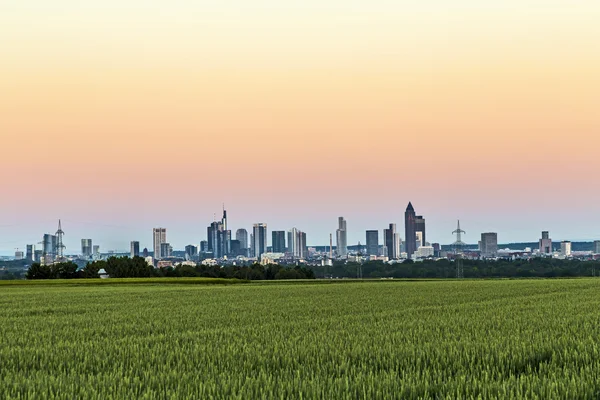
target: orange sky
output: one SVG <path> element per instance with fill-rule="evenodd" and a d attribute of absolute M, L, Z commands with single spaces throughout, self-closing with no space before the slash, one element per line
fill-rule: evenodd
<path fill-rule="evenodd" d="M 363 239 L 365 229 L 382 228 L 387 222 L 399 222 L 409 199 L 428 219 L 435 241 L 450 242 L 447 232 L 458 216 L 471 223 L 474 238 L 479 230 L 499 230 L 500 238 L 524 240 L 544 229 L 555 229 L 559 236 L 585 238 L 600 237 L 596 182 L 600 162 L 595 155 L 600 142 L 600 4 L 596 1 L 506 1 L 499 5 L 489 1 L 427 1 L 321 2 L 230 1 L 188 2 L 104 1 L 93 5 L 64 0 L 51 2 L 32 1 L 0 6 L 1 65 L 0 70 L 0 131 L 3 153 L 0 162 L 4 187 L 18 189 L 19 196 L 1 196 L 0 218 L 9 226 L 28 221 L 14 240 L 24 240 L 55 228 L 34 222 L 59 218 L 127 226 L 139 240 L 151 240 L 146 231 L 158 223 L 171 228 L 176 247 L 203 239 L 204 227 L 225 200 L 241 228 L 261 220 L 280 230 L 298 226 L 318 243 L 325 243 L 339 213 L 349 220 L 351 243 Z M 577 205 L 577 223 L 565 212 L 547 213 L 568 203 Z M 0 249 L 11 248 L 14 234 L 0 228 Z M 109 244 L 116 233 L 105 231 L 107 246 L 117 247 L 135 238 L 120 237 Z M 84 237 L 103 229 L 89 227 L 75 233 Z"/>

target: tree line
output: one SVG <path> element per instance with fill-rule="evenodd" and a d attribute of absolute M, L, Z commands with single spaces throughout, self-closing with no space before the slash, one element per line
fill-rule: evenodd
<path fill-rule="evenodd" d="M 565 260 L 548 258 L 534 258 L 527 260 L 463 260 L 464 278 L 514 278 L 537 277 L 545 278 L 560 277 L 575 277 L 600 276 L 600 261 Z M 452 278 L 456 276 L 456 262 L 445 259 L 440 260 L 425 260 L 421 262 L 415 262 L 408 260 L 402 263 L 392 264 L 387 264 L 381 261 L 372 261 L 361 264 L 351 263 L 335 262 L 333 266 L 320 266 L 313 269 L 317 278 L 329 277 L 338 278 L 355 278 L 362 275 L 363 278 Z"/>
<path fill-rule="evenodd" d="M 314 272 L 308 268 L 300 267 L 287 267 L 275 264 L 265 266 L 260 264 L 253 264 L 249 266 L 213 266 L 199 265 L 195 266 L 181 265 L 175 267 L 155 268 L 147 263 L 143 258 L 139 257 L 130 258 L 126 257 L 111 257 L 106 260 L 94 261 L 89 263 L 80 270 L 74 262 L 68 262 L 45 265 L 37 263 L 32 264 L 26 275 L 26 279 L 63 279 L 86 278 L 99 278 L 99 270 L 104 269 L 109 276 L 115 278 L 162 277 L 197 277 L 234 278 L 248 280 L 311 279 L 315 278 Z"/>

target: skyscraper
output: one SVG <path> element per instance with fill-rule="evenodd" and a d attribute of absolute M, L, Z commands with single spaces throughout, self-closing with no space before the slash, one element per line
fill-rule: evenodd
<path fill-rule="evenodd" d="M 399 258 L 399 254 L 397 253 L 397 249 L 395 245 L 396 228 L 396 224 L 390 223 L 388 229 L 384 229 L 384 242 L 387 249 L 387 255 L 390 259 L 394 259 Z"/>
<path fill-rule="evenodd" d="M 405 247 L 408 259 L 412 259 L 415 252 L 417 248 L 416 237 L 416 214 L 413 207 L 410 201 L 405 212 Z"/>
<path fill-rule="evenodd" d="M 338 217 L 338 228 L 336 231 L 336 251 L 338 256 L 343 257 L 348 254 L 347 245 L 347 229 L 346 220 L 342 217 Z"/>
<path fill-rule="evenodd" d="M 298 258 L 303 259 L 307 257 L 308 255 L 308 251 L 306 237 L 306 233 L 301 231 L 298 234 L 298 247 L 299 251 Z"/>
<path fill-rule="evenodd" d="M 140 245 L 139 241 L 131 241 L 130 246 L 130 257 L 132 258 L 141 256 L 140 255 Z"/>
<path fill-rule="evenodd" d="M 498 251 L 497 233 L 481 233 L 481 246 L 480 250 L 481 252 L 481 256 L 485 258 L 491 257 L 495 257 L 497 255 Z"/>
<path fill-rule="evenodd" d="M 415 232 L 421 232 L 421 246 L 426 246 L 425 222 L 425 219 L 421 216 L 416 216 L 415 221 Z M 417 250 L 418 248 L 418 243 L 417 245 Z"/>
<path fill-rule="evenodd" d="M 83 258 L 89 258 L 93 255 L 93 250 L 92 239 L 81 239 L 81 254 Z"/>
<path fill-rule="evenodd" d="M 301 231 L 296 228 L 292 228 L 288 233 L 288 247 L 287 251 L 295 258 L 299 259 L 306 258 L 307 254 L 306 237 L 306 233 Z"/>
<path fill-rule="evenodd" d="M 596 254 L 600 254 L 600 240 L 595 240 L 593 244 L 593 253 Z"/>
<path fill-rule="evenodd" d="M 185 255 L 187 260 L 191 260 L 192 259 L 198 255 L 198 250 L 197 246 L 193 245 L 187 245 L 185 248 Z"/>
<path fill-rule="evenodd" d="M 542 231 L 542 237 L 539 241 L 539 252 L 543 254 L 552 254 L 553 249 L 552 248 L 552 241 L 550 237 L 549 236 L 549 232 L 547 231 Z"/>
<path fill-rule="evenodd" d="M 31 262 L 35 261 L 35 246 L 33 245 L 26 245 L 26 260 Z"/>
<path fill-rule="evenodd" d="M 166 228 L 153 228 L 153 243 L 154 259 L 159 260 L 163 258 L 163 254 L 161 252 L 161 244 L 162 244 L 167 242 L 166 233 Z"/>
<path fill-rule="evenodd" d="M 272 231 L 272 252 L 275 253 L 285 253 L 286 251 L 286 245 L 285 238 L 286 234 L 285 231 Z"/>
<path fill-rule="evenodd" d="M 254 257 L 260 260 L 261 255 L 267 252 L 267 224 L 263 223 L 257 223 L 253 225 Z"/>
<path fill-rule="evenodd" d="M 54 235 L 48 234 L 44 234 L 43 239 L 43 253 L 42 253 L 44 257 L 49 257 L 53 258 L 54 254 L 55 254 L 56 238 Z"/>
<path fill-rule="evenodd" d="M 378 232 L 378 230 L 367 230 L 366 233 L 366 245 L 367 255 L 372 256 L 377 256 L 379 251 Z"/>
<path fill-rule="evenodd" d="M 164 242 L 160 244 L 160 250 L 161 258 L 167 258 L 172 256 L 172 246 L 168 243 L 167 243 Z"/>
<path fill-rule="evenodd" d="M 209 251 L 212 252 L 215 258 L 221 258 L 229 254 L 230 250 L 231 231 L 226 229 L 227 225 L 227 214 L 225 209 L 223 209 L 223 215 L 221 221 L 215 221 L 207 228 L 207 232 Z"/>
<path fill-rule="evenodd" d="M 240 243 L 240 247 L 243 251 L 244 250 L 248 249 L 248 233 L 246 229 L 238 229 L 236 232 L 236 238 Z"/>

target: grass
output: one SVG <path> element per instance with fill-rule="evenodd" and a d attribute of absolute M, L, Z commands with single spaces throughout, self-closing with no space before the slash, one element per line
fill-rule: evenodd
<path fill-rule="evenodd" d="M 14 286 L 92 286 L 105 285 L 109 286 L 116 285 L 139 285 L 137 284 L 152 285 L 165 284 L 170 285 L 174 284 L 195 285 L 213 285 L 211 284 L 226 285 L 243 283 L 247 283 L 250 281 L 236 279 L 214 278 L 199 278 L 195 277 L 185 278 L 120 278 L 98 279 L 63 279 L 41 280 L 12 280 L 0 281 L 0 288 Z"/>
<path fill-rule="evenodd" d="M 105 285 L 25 285 L 6 290 L 0 285 L 0 398 L 84 398 L 88 399 L 125 398 L 238 398 L 434 399 L 485 398 L 594 399 L 600 397 L 600 279 L 566 280 L 430 281 L 409 282 L 379 281 L 334 284 L 156 285 L 125 284 Z"/>

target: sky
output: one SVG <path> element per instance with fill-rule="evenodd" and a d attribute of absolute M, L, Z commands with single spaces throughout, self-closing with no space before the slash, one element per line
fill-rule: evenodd
<path fill-rule="evenodd" d="M 340 215 L 348 220 L 348 243 L 365 242 L 365 229 L 383 229 L 392 221 L 404 235 L 403 214 L 409 200 L 427 220 L 428 241 L 450 243 L 459 217 L 468 243 L 477 243 L 481 232 L 498 232 L 499 242 L 536 241 L 542 230 L 550 230 L 552 239 L 600 240 L 600 211 L 598 177 L 600 169 L 600 3 L 596 0 L 477 0 L 364 1 L 318 0 L 288 1 L 264 0 L 165 1 L 135 0 L 7 0 L 0 3 L 0 254 L 10 254 L 56 230 L 57 220 L 62 218 L 67 252 L 78 252 L 81 238 L 91 238 L 105 250 L 127 250 L 132 239 L 151 249 L 152 227 L 167 227 L 167 239 L 177 249 L 206 239 L 206 227 L 226 204 L 232 230 L 264 221 L 270 230 L 304 229 L 309 245 L 327 244 Z"/>

